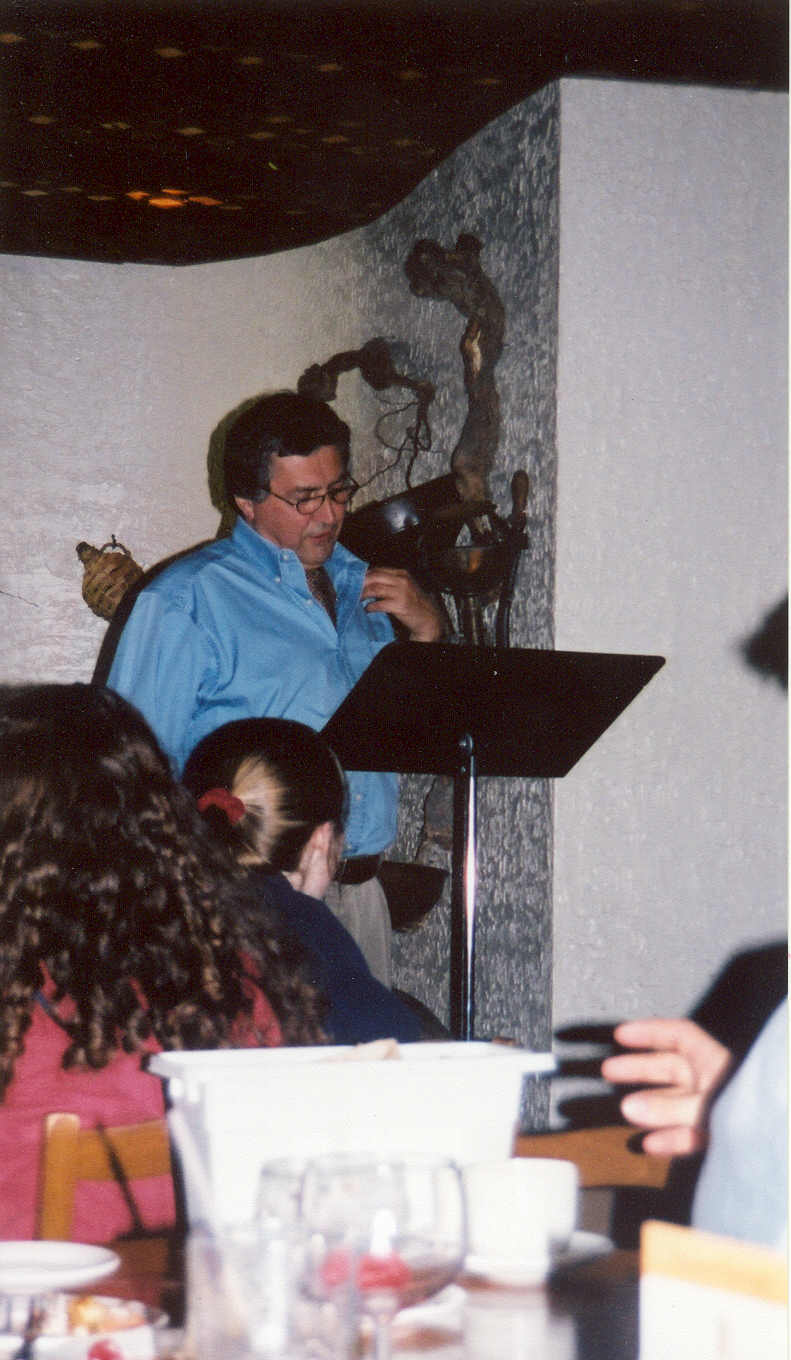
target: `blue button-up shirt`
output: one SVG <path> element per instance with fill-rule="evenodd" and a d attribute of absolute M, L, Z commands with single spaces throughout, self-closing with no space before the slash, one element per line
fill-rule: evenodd
<path fill-rule="evenodd" d="M 384 614 L 367 614 L 360 602 L 366 565 L 338 543 L 325 566 L 336 590 L 337 628 L 307 588 L 304 568 L 293 550 L 278 548 L 238 518 L 231 537 L 212 542 L 170 565 L 142 591 L 123 630 L 107 682 L 143 712 L 178 773 L 198 740 L 227 721 L 254 716 L 285 717 L 321 729 L 382 647 L 393 639 L 391 624 Z M 382 851 L 395 839 L 398 779 L 393 774 L 349 772 L 350 809 L 346 829 L 346 855 L 366 855 Z"/>

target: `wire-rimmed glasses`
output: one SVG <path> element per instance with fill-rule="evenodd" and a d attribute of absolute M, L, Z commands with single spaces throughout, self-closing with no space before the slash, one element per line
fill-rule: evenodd
<path fill-rule="evenodd" d="M 303 516 L 310 516 L 323 506 L 324 502 L 329 498 L 334 504 L 348 506 L 360 486 L 352 479 L 347 478 L 342 482 L 330 487 L 323 493 L 313 493 L 302 495 L 293 500 L 276 493 L 269 488 L 263 488 L 262 497 L 272 496 L 286 504 Z"/>

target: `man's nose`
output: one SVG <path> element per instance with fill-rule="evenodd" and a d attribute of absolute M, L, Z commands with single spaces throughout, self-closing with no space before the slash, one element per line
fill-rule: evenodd
<path fill-rule="evenodd" d="M 316 513 L 321 522 L 328 525 L 340 524 L 344 518 L 345 508 L 342 504 L 334 502 L 329 495 L 328 495 L 319 509 Z"/>

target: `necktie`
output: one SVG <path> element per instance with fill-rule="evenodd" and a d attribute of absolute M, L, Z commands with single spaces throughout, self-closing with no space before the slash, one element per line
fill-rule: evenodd
<path fill-rule="evenodd" d="M 314 597 L 325 609 L 333 623 L 336 624 L 335 591 L 328 574 L 323 566 L 310 569 L 306 569 L 306 579 L 309 590 Z"/>

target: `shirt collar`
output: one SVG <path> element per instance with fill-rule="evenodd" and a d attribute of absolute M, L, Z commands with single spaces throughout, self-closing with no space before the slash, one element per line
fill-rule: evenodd
<path fill-rule="evenodd" d="M 286 560 L 298 564 L 299 560 L 293 550 L 283 550 L 249 526 L 242 516 L 238 514 L 232 533 L 232 538 L 236 547 L 247 557 L 274 575 L 280 574 L 285 552 Z M 362 568 L 361 576 L 368 566 L 364 563 L 340 543 L 336 543 L 331 555 L 325 564 L 331 578 L 334 582 L 345 568 Z"/>

